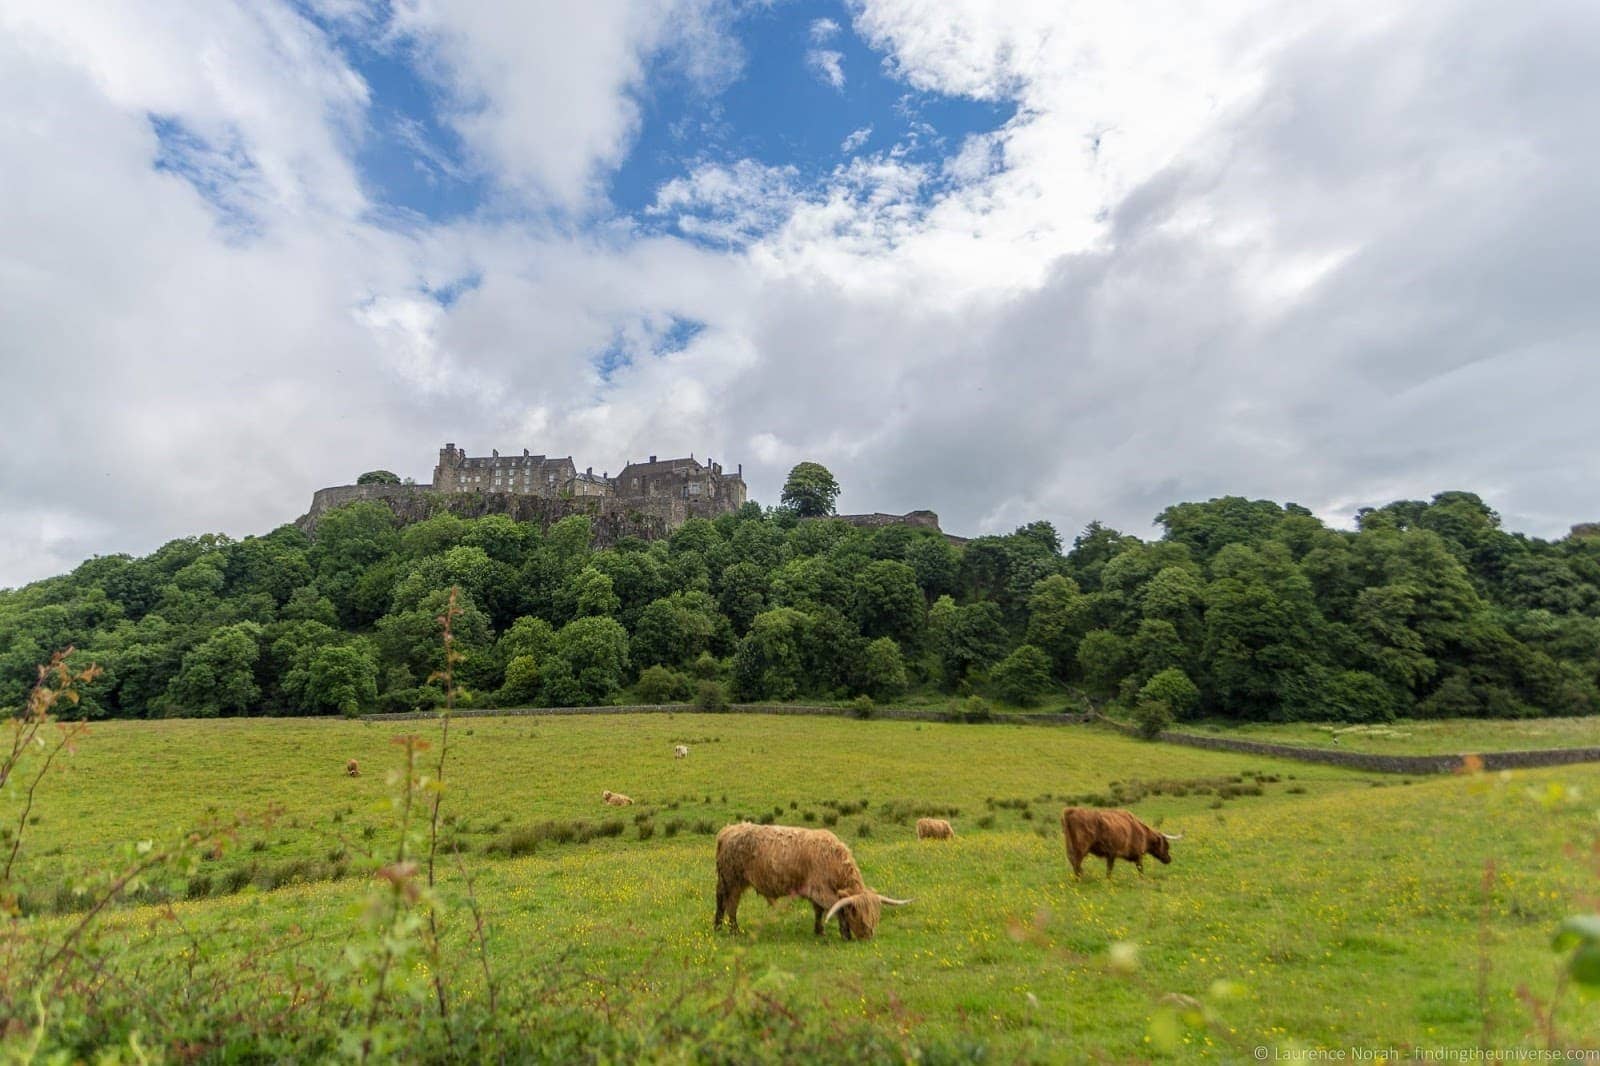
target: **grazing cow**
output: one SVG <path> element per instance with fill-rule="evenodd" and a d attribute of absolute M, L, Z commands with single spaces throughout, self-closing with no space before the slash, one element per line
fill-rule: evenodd
<path fill-rule="evenodd" d="M 1106 858 L 1108 879 L 1117 858 L 1134 862 L 1142 875 L 1144 855 L 1152 855 L 1165 865 L 1171 862 L 1169 842 L 1181 839 L 1155 830 L 1126 810 L 1115 810 L 1069 807 L 1063 810 L 1061 820 L 1068 857 L 1076 876 L 1081 879 L 1083 858 L 1088 854 Z"/>
<path fill-rule="evenodd" d="M 916 834 L 918 839 L 935 839 L 946 840 L 955 838 L 955 832 L 949 822 L 943 819 L 929 818 L 919 818 L 916 824 Z"/>
<path fill-rule="evenodd" d="M 632 805 L 634 801 L 628 796 L 608 790 L 604 790 L 602 794 L 602 799 L 606 804 L 614 806 L 623 806 Z"/>
<path fill-rule="evenodd" d="M 686 757 L 690 751 L 686 745 L 680 744 L 675 746 L 673 750 L 675 758 L 681 759 Z"/>
<path fill-rule="evenodd" d="M 873 937 L 883 905 L 898 906 L 912 901 L 886 897 L 867 887 L 848 847 L 833 833 L 823 829 L 760 825 L 746 822 L 723 827 L 716 838 L 717 897 L 714 929 L 720 927 L 725 915 L 732 930 L 738 931 L 737 912 L 741 895 L 750 887 L 770 902 L 782 897 L 803 897 L 811 902 L 814 912 L 814 934 L 821 935 L 827 922 L 838 916 L 841 936 L 846 940 Z"/>
<path fill-rule="evenodd" d="M 346 772 L 349 777 L 360 777 L 360 771 L 357 759 L 348 759 L 346 766 Z"/>

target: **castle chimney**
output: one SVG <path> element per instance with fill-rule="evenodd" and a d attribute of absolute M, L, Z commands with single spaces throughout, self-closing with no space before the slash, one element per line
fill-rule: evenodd
<path fill-rule="evenodd" d="M 738 476 L 742 477 L 742 462 L 738 466 Z"/>
<path fill-rule="evenodd" d="M 586 467 L 586 475 L 592 478 L 593 476 L 592 470 L 592 466 Z"/>
<path fill-rule="evenodd" d="M 530 452 L 528 448 L 524 448 L 523 452 L 523 456 L 526 458 L 530 456 Z"/>
<path fill-rule="evenodd" d="M 648 462 L 653 464 L 657 462 L 657 456 L 653 454 L 648 456 Z"/>
<path fill-rule="evenodd" d="M 492 455 L 495 459 L 499 457 L 499 453 L 497 449 L 492 449 Z"/>

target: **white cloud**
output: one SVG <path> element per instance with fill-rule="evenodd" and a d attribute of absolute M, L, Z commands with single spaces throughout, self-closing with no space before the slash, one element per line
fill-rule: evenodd
<path fill-rule="evenodd" d="M 843 53 L 835 50 L 823 49 L 811 49 L 806 52 L 805 61 L 807 66 L 819 80 L 837 90 L 842 90 L 846 80 L 843 68 Z"/>
<path fill-rule="evenodd" d="M 429 55 L 476 161 L 505 198 L 480 217 L 396 232 L 377 224 L 352 160 L 371 115 L 368 90 L 327 39 L 288 4 L 0 8 L 0 321 L 0 373 L 18 405 L 0 449 L 0 504 L 14 522 L 0 583 L 65 569 L 93 551 L 147 551 L 165 538 L 213 529 L 258 533 L 300 512 L 312 489 L 378 466 L 426 479 L 438 443 L 565 452 L 612 472 L 630 455 L 690 452 L 744 464 L 756 498 L 772 501 L 791 462 L 813 457 L 835 470 L 851 509 L 937 508 L 953 530 L 1003 529 L 1043 516 L 1070 532 L 1096 516 L 1143 534 L 1161 506 L 1229 491 L 1298 500 L 1338 519 L 1358 505 L 1459 487 L 1483 490 L 1514 527 L 1549 534 L 1597 516 L 1587 400 L 1600 391 L 1591 278 L 1600 232 L 1589 184 L 1600 162 L 1584 90 L 1600 63 L 1600 16 L 1590 5 L 1337 5 L 1322 8 L 987 4 L 974 0 L 857 0 L 851 26 L 919 90 L 1015 101 L 1015 119 L 965 139 L 949 158 L 840 145 L 848 160 L 816 182 L 776 160 L 703 161 L 658 190 L 648 216 L 693 239 L 569 221 L 594 204 L 597 179 L 628 152 L 650 56 L 712 87 L 739 63 L 724 9 L 708 3 L 585 7 L 402 5 L 391 25 L 370 5 L 320 0 L 342 26 L 397 33 Z M 657 355 L 668 322 L 705 324 L 683 350 Z M 615 344 L 631 356 L 604 380 L 591 361 Z M 157 138 L 152 112 L 192 137 Z M 245 235 L 220 224 L 233 212 L 255 220 Z M 174 149 L 190 173 L 154 169 Z M 447 307 L 427 293 L 460 288 Z"/>
<path fill-rule="evenodd" d="M 871 136 L 873 131 L 873 126 L 869 124 L 853 131 L 840 143 L 840 153 L 848 154 L 853 153 L 864 145 Z"/>
<path fill-rule="evenodd" d="M 732 9 L 722 0 L 592 0 L 578 6 L 561 0 L 475 0 L 449 4 L 436 0 L 396 0 L 391 30 L 421 50 L 452 100 L 452 122 L 489 174 L 521 195 L 538 197 L 570 211 L 593 207 L 596 178 L 623 159 L 640 122 L 634 94 L 640 90 L 650 58 L 664 54 L 707 90 L 721 87 L 740 70 L 743 55 L 726 32 Z"/>
<path fill-rule="evenodd" d="M 812 21 L 808 31 L 810 40 L 814 43 L 820 44 L 829 41 L 839 33 L 840 25 L 834 20 L 830 18 L 819 18 Z"/>

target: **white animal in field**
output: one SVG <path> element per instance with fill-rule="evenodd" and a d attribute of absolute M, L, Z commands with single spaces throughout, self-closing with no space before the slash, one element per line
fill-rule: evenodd
<path fill-rule="evenodd" d="M 680 759 L 684 758 L 688 755 L 689 751 L 688 747 L 680 743 L 673 748 L 674 757 Z"/>

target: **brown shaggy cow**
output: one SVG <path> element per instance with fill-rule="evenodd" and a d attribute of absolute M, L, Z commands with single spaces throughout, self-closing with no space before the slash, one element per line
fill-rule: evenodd
<path fill-rule="evenodd" d="M 1068 807 L 1063 810 L 1061 820 L 1068 857 L 1075 874 L 1081 879 L 1083 858 L 1088 854 L 1106 858 L 1108 879 L 1117 858 L 1134 862 L 1142 875 L 1144 855 L 1152 855 L 1164 864 L 1171 864 L 1169 841 L 1179 840 L 1182 836 L 1170 836 L 1148 826 L 1129 811 Z"/>
<path fill-rule="evenodd" d="M 606 804 L 616 806 L 624 806 L 631 805 L 634 801 L 628 796 L 608 790 L 604 790 L 602 794 L 602 799 Z"/>
<path fill-rule="evenodd" d="M 346 769 L 347 776 L 356 777 L 360 776 L 360 771 L 358 761 L 354 759 L 347 760 Z"/>
<path fill-rule="evenodd" d="M 919 818 L 916 824 L 916 834 L 918 839 L 939 839 L 944 840 L 953 839 L 955 835 L 953 828 L 947 820 L 931 818 Z"/>
<path fill-rule="evenodd" d="M 759 825 L 747 822 L 726 826 L 716 838 L 717 896 L 714 930 L 719 927 L 726 915 L 732 930 L 738 931 L 737 912 L 741 895 L 750 887 L 770 903 L 785 896 L 809 899 L 814 909 L 814 934 L 822 935 L 826 923 L 838 915 L 841 936 L 847 940 L 872 938 L 884 905 L 898 906 L 912 901 L 889 898 L 867 888 L 848 847 L 833 833 L 823 829 Z"/>

